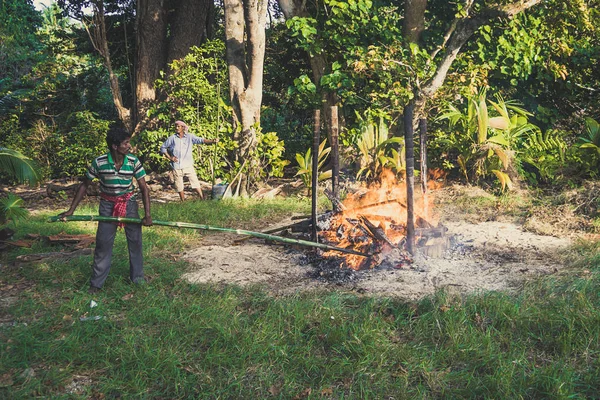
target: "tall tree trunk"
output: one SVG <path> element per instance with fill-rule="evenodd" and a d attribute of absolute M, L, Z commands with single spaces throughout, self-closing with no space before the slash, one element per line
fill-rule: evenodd
<path fill-rule="evenodd" d="M 137 5 L 136 36 L 137 44 L 136 65 L 135 69 L 136 77 L 135 106 L 136 104 L 134 135 L 140 132 L 145 125 L 147 112 L 150 105 L 156 98 L 156 91 L 154 87 L 155 80 L 159 77 L 160 71 L 165 69 L 167 57 L 167 24 L 166 13 L 163 0 L 138 0 Z"/>
<path fill-rule="evenodd" d="M 409 253 L 414 255 L 415 245 L 415 224 L 414 201 L 414 127 L 411 122 L 413 121 L 413 103 L 409 103 L 404 109 L 404 132 L 406 151 L 406 165 L 407 213 L 407 219 L 406 226 L 407 230 L 406 241 L 406 248 Z"/>
<path fill-rule="evenodd" d="M 425 24 L 425 13 L 427 6 L 427 0 L 405 0 L 405 7 L 403 27 L 403 35 L 405 40 L 409 43 L 420 43 L 421 35 L 424 30 Z"/>
<path fill-rule="evenodd" d="M 193 46 L 199 46 L 208 39 L 212 23 L 211 17 L 213 14 L 214 2 L 210 0 L 177 0 L 172 3 L 175 9 L 174 14 L 170 21 L 170 39 L 167 59 L 169 63 L 177 59 L 183 58 L 189 53 L 189 49 Z"/>
<path fill-rule="evenodd" d="M 247 162 L 249 173 L 244 176 L 248 179 L 243 186 L 246 190 L 253 180 L 256 166 L 255 151 L 257 146 L 256 127 L 260 125 L 260 109 L 262 101 L 263 71 L 265 47 L 265 29 L 268 0 L 224 0 L 225 16 L 226 54 L 227 59 L 230 85 L 230 97 L 233 109 L 234 138 L 238 143 L 236 158 L 240 164 Z"/>

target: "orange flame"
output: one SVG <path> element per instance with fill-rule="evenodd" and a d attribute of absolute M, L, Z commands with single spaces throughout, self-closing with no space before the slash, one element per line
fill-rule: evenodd
<path fill-rule="evenodd" d="M 379 262 L 379 253 L 398 247 L 406 235 L 406 222 L 407 218 L 406 199 L 406 186 L 404 182 L 398 182 L 392 171 L 385 170 L 380 177 L 380 182 L 361 189 L 350 195 L 343 201 L 343 210 L 331 218 L 329 229 L 319 232 L 320 241 L 340 247 L 352 249 L 360 252 L 376 254 L 372 257 L 364 257 L 356 255 L 344 255 L 340 267 L 346 267 L 358 270 L 376 267 Z M 420 195 L 415 194 L 415 217 L 417 226 L 424 225 L 424 227 L 436 225 L 438 221 L 432 222 L 435 218 L 431 214 L 433 198 L 430 194 Z M 340 257 L 340 253 L 331 251 L 324 253 L 323 257 Z M 378 236 L 377 232 L 383 233 Z"/>

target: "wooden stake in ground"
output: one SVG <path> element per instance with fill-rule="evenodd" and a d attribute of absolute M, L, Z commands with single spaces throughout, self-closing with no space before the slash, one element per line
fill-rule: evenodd
<path fill-rule="evenodd" d="M 404 127 L 405 135 L 406 157 L 406 177 L 407 199 L 407 232 L 406 239 L 407 251 L 414 256 L 415 238 L 414 202 L 414 128 L 412 124 L 414 107 L 414 105 L 411 101 L 404 109 Z"/>
<path fill-rule="evenodd" d="M 422 192 L 424 195 L 427 191 L 427 175 L 428 171 L 427 158 L 427 120 L 422 117 L 419 121 L 420 152 L 420 164 L 421 186 Z"/>
<path fill-rule="evenodd" d="M 312 186 L 311 192 L 312 206 L 312 239 L 315 243 L 318 241 L 317 228 L 317 210 L 318 174 L 319 176 L 318 168 L 320 140 L 320 110 L 314 110 L 314 128 L 313 143 L 312 166 L 312 178 L 311 182 Z"/>
<path fill-rule="evenodd" d="M 338 110 L 337 106 L 332 106 L 331 109 L 331 154 L 332 176 L 331 180 L 333 199 L 333 208 L 334 212 L 340 212 L 343 211 L 337 207 L 342 203 L 339 200 L 339 151 L 338 122 Z"/>

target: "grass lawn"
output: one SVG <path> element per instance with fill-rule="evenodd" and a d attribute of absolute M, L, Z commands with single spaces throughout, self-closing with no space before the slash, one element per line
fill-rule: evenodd
<path fill-rule="evenodd" d="M 582 242 L 573 253 L 574 263 L 569 273 L 532 282 L 517 296 L 494 292 L 461 297 L 440 292 L 415 304 L 387 298 L 373 298 L 332 291 L 273 298 L 260 289 L 190 284 L 179 278 L 187 265 L 170 257 L 199 242 L 199 231 L 154 227 L 144 229 L 145 270 L 152 282 L 139 287 L 128 284 L 128 260 L 124 234 L 117 234 L 113 266 L 103 291 L 93 296 L 98 306 L 90 308 L 92 297 L 87 293 L 91 256 L 84 256 L 67 261 L 15 263 L 17 255 L 57 250 L 39 242 L 29 249 L 15 249 L 2 254 L 0 272 L 0 398 L 104 399 L 127 398 L 170 399 L 302 399 L 331 398 L 335 399 L 526 398 L 555 399 L 600 398 L 600 245 Z M 309 213 L 310 203 L 290 198 L 278 201 L 194 202 L 158 205 L 153 208 L 153 218 L 246 229 L 268 224 L 294 212 Z M 49 213 L 41 213 L 18 225 L 17 239 L 30 233 L 55 234 L 95 234 L 95 223 L 46 223 Z M 96 214 L 96 204 L 79 206 L 77 214 Z M 102 318 L 81 321 L 82 316 Z"/>

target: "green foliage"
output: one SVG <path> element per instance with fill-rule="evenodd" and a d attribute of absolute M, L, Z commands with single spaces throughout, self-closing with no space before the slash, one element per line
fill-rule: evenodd
<path fill-rule="evenodd" d="M 20 220 L 24 219 L 29 214 L 28 210 L 24 208 L 24 204 L 23 200 L 19 197 L 9 192 L 5 198 L 0 198 L 0 226 L 5 224 L 10 221 L 11 221 L 15 224 Z"/>
<path fill-rule="evenodd" d="M 587 117 L 584 121 L 583 131 L 577 138 L 576 147 L 578 150 L 578 157 L 575 161 L 578 165 L 582 175 L 588 175 L 592 177 L 600 176 L 598 172 L 598 166 L 600 162 L 600 125 L 594 118 Z"/>
<path fill-rule="evenodd" d="M 317 93 L 312 99 L 319 99 L 323 93 L 334 93 L 339 99 L 348 118 L 353 118 L 355 109 L 362 111 L 367 108 L 400 110 L 412 96 L 412 86 L 416 80 L 425 78 L 416 66 L 424 66 L 429 57 L 426 52 L 416 47 L 409 49 L 404 48 L 401 39 L 401 16 L 396 7 L 383 7 L 369 0 L 342 1 L 326 0 L 315 14 L 319 17 L 295 17 L 285 22 L 297 46 L 312 55 L 327 55 L 328 63 L 325 67 L 325 73 L 319 82 L 309 83 L 308 76 L 304 75 L 295 79 L 293 92 L 303 95 Z"/>
<path fill-rule="evenodd" d="M 225 49 L 223 41 L 208 41 L 200 47 L 194 47 L 182 60 L 176 60 L 170 65 L 171 73 L 168 77 L 156 81 L 157 88 L 166 94 L 166 101 L 156 104 L 150 109 L 149 114 L 156 122 L 157 128 L 145 131 L 141 134 L 139 148 L 144 161 L 151 170 L 163 171 L 168 169 L 168 162 L 159 153 L 159 148 L 168 137 L 175 133 L 174 128 L 174 120 L 183 120 L 190 128 L 190 132 L 200 137 L 210 139 L 218 137 L 220 141 L 217 145 L 203 146 L 194 146 L 196 165 L 199 178 L 206 181 L 211 181 L 213 172 L 217 178 L 227 178 L 227 163 L 225 156 L 236 147 L 232 140 L 231 107 L 226 104 L 223 96 L 228 93 L 227 83 L 227 68 L 224 55 Z"/>
<path fill-rule="evenodd" d="M 39 42 L 36 40 L 35 31 L 41 24 L 41 17 L 36 11 L 31 2 L 20 0 L 1 0 L 0 5 L 0 96 L 12 89 L 22 76 L 27 74 L 37 61 L 38 57 Z"/>
<path fill-rule="evenodd" d="M 77 47 L 78 40 L 85 32 L 80 30 L 67 19 L 62 17 L 60 9 L 53 5 L 40 14 L 41 26 L 35 32 L 37 45 L 30 49 L 36 61 L 5 94 L 0 92 L 0 139 L 3 143 L 35 160 L 40 167 L 39 174 L 45 177 L 69 176 L 80 175 L 85 169 L 85 163 L 106 151 L 104 136 L 108 119 L 113 120 L 115 113 L 111 95 L 104 88 L 108 88 L 105 71 L 101 64 Z"/>
<path fill-rule="evenodd" d="M 17 151 L 2 147 L 0 147 L 0 174 L 6 176 L 19 182 L 27 182 L 32 185 L 36 183 L 40 180 L 40 176 L 37 170 L 38 167 L 34 161 Z"/>
<path fill-rule="evenodd" d="M 299 78 L 295 78 L 292 85 L 288 87 L 288 95 L 297 97 L 297 101 L 303 102 L 308 106 L 312 106 L 312 108 L 317 108 L 320 100 L 319 95 L 317 88 L 310 78 L 306 75 L 301 75 Z"/>
<path fill-rule="evenodd" d="M 541 26 L 542 22 L 541 18 L 523 14 L 507 22 L 507 26 L 501 26 L 493 27 L 487 24 L 481 28 L 479 35 L 481 39 L 477 43 L 477 53 L 482 67 L 502 75 L 509 81 L 511 85 L 516 86 L 520 80 L 526 80 L 532 73 L 535 66 L 539 64 L 542 47 L 538 44 L 545 39 Z"/>
<path fill-rule="evenodd" d="M 56 170 L 55 174 L 63 174 L 69 176 L 83 176 L 88 167 L 96 157 L 107 152 L 106 135 L 111 122 L 96 118 L 98 117 L 90 112 L 79 112 L 74 114 L 71 121 L 72 125 L 71 131 L 66 135 L 57 138 L 56 143 L 59 146 L 57 152 L 58 159 L 61 160 L 61 167 L 60 171 Z"/>
<path fill-rule="evenodd" d="M 585 127 L 584 134 L 579 137 L 579 149 L 587 149 L 597 153 L 600 156 L 600 124 L 593 119 L 589 117 L 585 119 Z"/>
<path fill-rule="evenodd" d="M 501 96 L 497 95 L 497 101 L 487 100 L 486 91 L 482 90 L 477 94 L 467 98 L 467 105 L 465 113 L 451 103 L 437 119 L 442 120 L 447 120 L 451 129 L 457 129 L 456 134 L 440 136 L 435 139 L 442 142 L 447 152 L 453 152 L 457 153 L 455 161 L 466 180 L 478 181 L 492 172 L 497 177 L 503 189 L 512 187 L 512 182 L 509 173 L 514 167 L 514 161 L 519 151 L 523 150 L 531 135 L 537 135 L 539 131 L 538 127 L 528 122 L 528 117 L 532 115 L 522 108 L 514 101 L 504 101 Z M 488 102 L 492 106 L 493 114 L 488 108 Z"/>
<path fill-rule="evenodd" d="M 306 188 L 310 190 L 312 187 L 312 178 L 313 160 L 312 149 L 308 148 L 305 154 L 296 153 L 296 160 L 298 164 L 298 170 L 295 176 L 300 176 Z M 331 178 L 332 170 L 321 172 L 320 171 L 328 156 L 332 148 L 326 147 L 326 140 L 323 140 L 319 146 L 318 153 L 317 169 L 318 173 L 318 181 L 322 181 Z"/>
<path fill-rule="evenodd" d="M 380 122 L 376 123 L 370 119 L 364 120 L 359 115 L 358 118 L 361 122 L 360 129 L 361 134 L 356 144 L 357 154 L 354 158 L 360 168 L 357 174 L 357 179 L 363 177 L 368 180 L 373 180 L 378 178 L 384 168 L 392 169 L 397 174 L 403 173 L 406 169 L 404 138 L 398 137 L 389 138 L 389 129 L 387 124 L 383 117 L 378 118 Z M 392 145 L 400 145 L 400 150 L 395 149 Z"/>
<path fill-rule="evenodd" d="M 0 147 L 0 176 L 6 176 L 19 182 L 27 182 L 30 184 L 36 184 L 40 179 L 35 162 L 27 157 L 16 151 L 2 147 Z M 9 192 L 6 197 L 0 198 L 0 226 L 12 221 L 16 224 L 19 220 L 24 218 L 28 215 L 28 211 L 23 207 L 24 203 L 22 199 L 15 195 Z"/>
<path fill-rule="evenodd" d="M 565 139 L 569 132 L 564 131 L 548 129 L 545 133 L 540 130 L 532 132 L 524 143 L 524 148 L 519 157 L 519 164 L 520 174 L 526 178 L 531 184 L 539 184 L 545 182 L 555 182 L 558 177 L 559 172 L 564 169 L 568 153 L 568 147 Z"/>
<path fill-rule="evenodd" d="M 279 139 L 276 132 L 271 132 L 263 133 L 259 130 L 257 137 L 258 144 L 256 152 L 259 158 L 259 162 L 261 167 L 261 172 L 260 176 L 263 178 L 276 177 L 283 177 L 284 167 L 290 163 L 289 160 L 282 159 L 285 149 L 285 143 Z"/>

